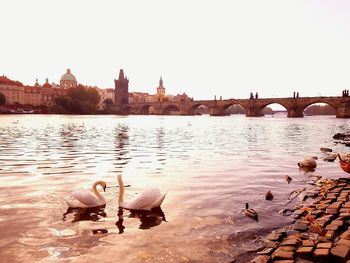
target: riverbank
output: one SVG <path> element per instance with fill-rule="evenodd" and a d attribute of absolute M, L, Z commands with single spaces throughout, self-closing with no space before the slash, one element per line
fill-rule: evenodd
<path fill-rule="evenodd" d="M 257 252 L 255 258 L 249 262 L 255 263 L 282 262 L 286 263 L 301 262 L 347 262 L 350 258 L 350 203 L 349 199 L 350 187 L 350 179 L 346 178 L 334 179 L 327 179 L 319 178 L 314 181 L 315 190 L 305 194 L 303 198 L 306 202 L 296 206 L 291 216 L 295 219 L 293 224 L 284 228 L 276 230 L 269 234 L 263 242 L 263 248 Z"/>

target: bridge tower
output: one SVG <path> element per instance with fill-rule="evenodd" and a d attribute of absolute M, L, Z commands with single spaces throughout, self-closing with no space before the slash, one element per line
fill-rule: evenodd
<path fill-rule="evenodd" d="M 124 105 L 128 104 L 128 85 L 129 81 L 128 78 L 124 77 L 124 74 L 123 69 L 120 69 L 119 76 L 119 78 L 114 80 L 115 84 L 115 103 L 117 106 L 120 105 Z"/>
<path fill-rule="evenodd" d="M 165 89 L 163 85 L 163 81 L 161 76 L 159 83 L 159 86 L 157 88 L 157 98 L 159 102 L 162 102 L 165 96 Z"/>

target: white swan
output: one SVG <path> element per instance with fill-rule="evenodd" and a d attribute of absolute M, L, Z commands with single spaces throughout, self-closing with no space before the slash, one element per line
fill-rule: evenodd
<path fill-rule="evenodd" d="M 161 193 L 160 189 L 156 187 L 149 187 L 145 189 L 135 198 L 128 202 L 124 202 L 123 198 L 124 196 L 124 186 L 121 175 L 117 175 L 118 180 L 119 190 L 118 202 L 119 206 L 125 209 L 132 210 L 150 210 L 154 208 L 160 207 L 165 197 L 165 193 Z"/>
<path fill-rule="evenodd" d="M 96 188 L 98 184 L 99 185 L 102 186 L 105 192 L 106 184 L 104 181 L 96 181 L 92 186 L 92 190 L 88 189 L 82 189 L 73 191 L 70 196 L 69 196 L 65 199 L 67 203 L 70 208 L 87 208 L 102 207 L 106 205 L 106 201 L 104 197 L 98 192 Z"/>

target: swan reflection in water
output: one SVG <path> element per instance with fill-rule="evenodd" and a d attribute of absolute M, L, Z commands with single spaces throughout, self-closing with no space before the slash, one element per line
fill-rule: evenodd
<path fill-rule="evenodd" d="M 137 218 L 140 220 L 141 224 L 139 225 L 139 229 L 148 229 L 155 226 L 159 225 L 164 221 L 166 222 L 165 214 L 164 213 L 160 207 L 159 207 L 148 210 L 126 210 L 131 212 L 130 213 L 128 217 L 129 218 Z M 116 226 L 117 226 L 119 230 L 119 234 L 123 234 L 125 227 L 123 224 L 124 219 L 123 215 L 124 213 L 124 209 L 120 207 L 119 207 L 117 215 L 118 217 L 118 221 L 116 222 Z"/>
<path fill-rule="evenodd" d="M 99 219 L 107 216 L 107 215 L 104 210 L 104 207 L 88 208 L 74 208 L 68 207 L 67 211 L 63 214 L 63 221 L 66 221 L 66 216 L 69 214 L 73 214 L 74 217 L 72 221 L 70 222 L 87 221 L 95 221 L 99 220 Z"/>

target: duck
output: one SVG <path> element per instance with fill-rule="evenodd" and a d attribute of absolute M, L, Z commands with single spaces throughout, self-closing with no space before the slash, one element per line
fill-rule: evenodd
<path fill-rule="evenodd" d="M 81 189 L 73 191 L 69 196 L 65 198 L 66 203 L 67 203 L 70 208 L 90 208 L 105 207 L 106 203 L 106 201 L 104 197 L 97 191 L 97 186 L 100 185 L 103 189 L 105 193 L 106 186 L 106 182 L 100 180 L 95 182 L 94 182 L 92 186 L 92 189 Z"/>
<path fill-rule="evenodd" d="M 292 180 L 293 179 L 289 176 L 287 175 L 286 174 L 285 179 L 288 183 L 289 185 L 290 183 Z"/>
<path fill-rule="evenodd" d="M 317 166 L 316 160 L 319 158 L 315 157 L 305 157 L 302 161 L 298 162 L 298 166 L 301 168 L 316 168 Z"/>
<path fill-rule="evenodd" d="M 248 217 L 249 217 L 254 220 L 259 221 L 258 218 L 258 214 L 254 209 L 250 208 L 249 209 L 249 205 L 250 204 L 246 203 L 246 209 L 244 210 L 244 214 Z"/>
<path fill-rule="evenodd" d="M 123 185 L 122 175 L 119 174 L 117 177 L 119 189 L 118 202 L 119 207 L 129 210 L 147 210 L 149 211 L 155 208 L 156 208 L 160 207 L 165 197 L 166 193 L 162 193 L 159 188 L 153 186 L 151 187 L 145 188 L 138 196 L 131 200 L 127 202 L 124 201 L 124 183 Z"/>
<path fill-rule="evenodd" d="M 273 199 L 273 195 L 270 190 L 265 194 L 265 199 L 268 200 L 272 200 Z"/>

